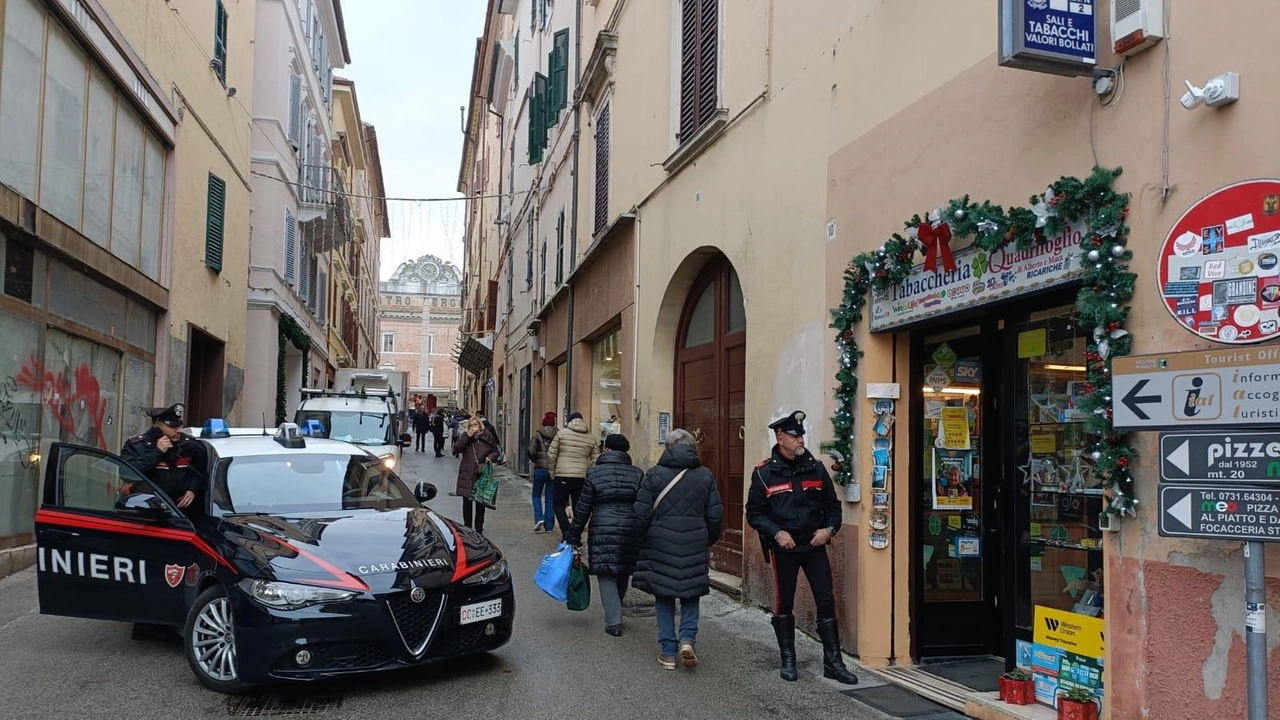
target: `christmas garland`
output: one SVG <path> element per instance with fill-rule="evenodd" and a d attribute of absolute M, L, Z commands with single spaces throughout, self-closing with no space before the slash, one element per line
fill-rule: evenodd
<path fill-rule="evenodd" d="M 843 486 L 852 480 L 853 409 L 858 383 L 856 368 L 863 355 L 855 340 L 855 326 L 862 321 L 869 290 L 886 288 L 907 278 L 920 251 L 926 251 L 926 267 L 936 267 L 935 250 L 949 268 L 954 264 L 946 243 L 953 237 L 972 237 L 974 246 L 989 252 L 1013 244 L 1019 251 L 1036 246 L 1082 220 L 1087 224 L 1080 244 L 1083 285 L 1077 299 L 1077 317 L 1082 327 L 1093 328 L 1086 355 L 1088 377 L 1080 407 L 1088 413 L 1085 429 L 1090 438 L 1089 453 L 1110 497 L 1103 513 L 1114 516 L 1135 515 L 1137 504 L 1130 467 L 1138 454 L 1113 427 L 1111 359 L 1129 354 L 1132 339 L 1124 328 L 1136 278 L 1127 265 L 1133 254 L 1127 249 L 1129 196 L 1112 189 L 1122 170 L 1096 167 L 1088 178 L 1061 177 L 1043 195 L 1030 197 L 1031 207 L 1004 209 L 989 202 L 974 204 L 967 195 L 937 208 L 925 218 L 916 215 L 879 248 L 857 255 L 844 270 L 843 301 L 832 313 L 840 359 L 837 373 L 836 410 L 831 419 L 835 439 L 821 445 L 834 459 L 834 480 Z"/>
<path fill-rule="evenodd" d="M 278 327 L 279 335 L 277 365 L 277 378 L 275 424 L 278 426 L 286 420 L 287 374 L 286 366 L 287 354 L 286 342 L 290 343 L 303 353 L 303 363 L 302 382 L 305 386 L 308 369 L 308 353 L 312 344 L 311 337 L 290 315 L 282 312 L 279 318 Z"/>

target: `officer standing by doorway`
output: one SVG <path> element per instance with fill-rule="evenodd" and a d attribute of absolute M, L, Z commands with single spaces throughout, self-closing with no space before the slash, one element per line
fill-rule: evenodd
<path fill-rule="evenodd" d="M 198 443 L 182 433 L 185 407 L 180 402 L 164 408 L 153 408 L 145 412 L 153 421 L 152 428 L 145 433 L 128 439 L 122 449 L 121 458 L 141 473 L 185 511 L 195 501 L 201 475 L 203 456 Z"/>
<path fill-rule="evenodd" d="M 804 446 L 804 412 L 798 410 L 768 425 L 775 433 L 775 444 L 770 458 L 757 465 L 752 476 L 746 510 L 747 521 L 759 533 L 766 561 L 771 560 L 775 578 L 775 605 L 772 620 L 781 656 L 781 678 L 787 681 L 797 681 L 793 607 L 799 572 L 802 568 L 813 592 L 817 612 L 816 628 L 823 645 L 823 676 L 845 684 L 857 684 L 858 678 L 845 667 L 842 657 L 835 608 L 832 573 L 826 548 L 841 526 L 841 506 L 832 481 L 823 465 Z"/>

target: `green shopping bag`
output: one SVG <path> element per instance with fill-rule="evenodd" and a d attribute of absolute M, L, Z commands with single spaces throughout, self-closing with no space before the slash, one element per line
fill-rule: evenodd
<path fill-rule="evenodd" d="M 589 577 L 585 567 L 579 564 L 574 564 L 570 574 L 566 605 L 570 611 L 584 611 L 590 606 L 591 596 Z"/>
<path fill-rule="evenodd" d="M 496 498 L 498 490 L 498 483 L 492 463 L 486 461 L 473 483 L 472 492 L 472 500 L 490 509 L 496 509 Z"/>

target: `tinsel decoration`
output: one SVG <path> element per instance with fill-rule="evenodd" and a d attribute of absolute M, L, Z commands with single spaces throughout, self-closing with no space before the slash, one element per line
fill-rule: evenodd
<path fill-rule="evenodd" d="M 287 357 L 287 343 L 291 344 L 303 353 L 302 381 L 305 385 L 308 374 L 308 355 L 312 342 L 308 333 L 289 314 L 283 313 L 279 317 L 278 329 L 279 333 L 278 342 L 275 424 L 277 426 L 286 421 L 287 373 L 286 365 Z"/>
<path fill-rule="evenodd" d="M 918 239 L 922 222 L 946 217 L 953 238 L 972 237 L 974 246 L 989 252 L 1013 243 L 1019 251 L 1040 244 L 1080 221 L 1086 221 L 1079 254 L 1082 287 L 1077 298 L 1077 321 L 1092 332 L 1086 353 L 1087 387 L 1080 407 L 1090 414 L 1085 426 L 1089 440 L 1086 450 L 1109 498 L 1103 513 L 1118 517 L 1135 515 L 1137 504 L 1132 473 L 1138 454 L 1113 427 L 1111 364 L 1114 358 L 1130 354 L 1132 338 L 1125 329 L 1136 277 L 1127 265 L 1133 254 L 1127 249 L 1129 195 L 1114 191 L 1114 182 L 1123 170 L 1096 167 L 1088 178 L 1062 177 L 1040 195 L 1030 197 L 1030 207 L 1004 209 L 989 202 L 973 203 L 967 195 L 921 216 L 916 215 L 879 248 L 855 256 L 843 271 L 844 288 L 841 304 L 832 311 L 839 362 L 836 374 L 836 411 L 831 418 L 834 440 L 822 443 L 822 450 L 837 460 L 832 469 L 835 482 L 844 486 L 852 480 L 853 409 L 858 387 L 856 368 L 863 355 L 856 342 L 855 331 L 862 320 L 869 290 L 886 288 L 907 278 L 922 247 Z"/>

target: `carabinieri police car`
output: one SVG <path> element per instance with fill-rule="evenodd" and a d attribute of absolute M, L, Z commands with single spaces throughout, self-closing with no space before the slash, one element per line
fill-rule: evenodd
<path fill-rule="evenodd" d="M 296 425 L 287 422 L 274 434 L 241 435 L 215 419 L 185 442 L 201 443 L 208 459 L 201 493 L 185 512 L 118 456 L 96 449 L 54 442 L 49 452 L 42 506 L 36 514 L 39 598 L 41 613 L 181 628 L 188 663 L 199 681 L 212 690 L 233 694 L 272 680 L 312 680 L 351 673 L 398 668 L 500 648 L 511 638 L 515 604 L 511 575 L 499 549 L 481 535 L 456 524 L 424 506 L 437 492 L 426 482 L 412 490 L 377 457 L 345 442 L 305 437 Z"/>

